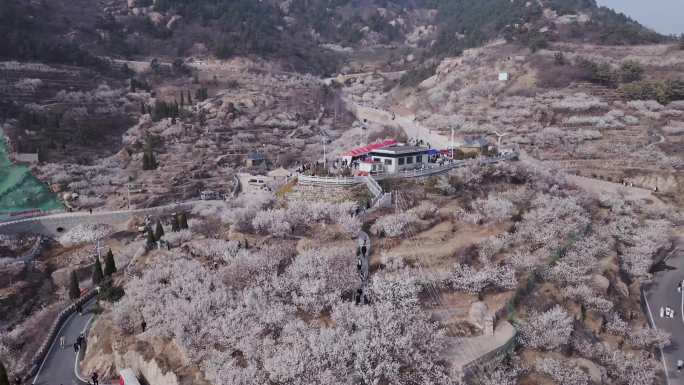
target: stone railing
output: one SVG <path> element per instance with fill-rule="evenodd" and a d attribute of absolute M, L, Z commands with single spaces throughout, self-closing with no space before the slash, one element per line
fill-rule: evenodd
<path fill-rule="evenodd" d="M 87 292 L 74 302 L 60 312 L 52 324 L 47 335 L 43 341 L 40 347 L 35 354 L 31 362 L 31 368 L 26 378 L 30 378 L 36 375 L 44 359 L 45 359 L 51 348 L 53 343 L 65 321 L 74 313 L 79 305 L 82 306 L 95 297 L 98 293 L 98 288 Z"/>
<path fill-rule="evenodd" d="M 304 185 L 319 185 L 342 186 L 350 186 L 366 182 L 363 177 L 323 177 L 303 175 L 298 175 L 298 183 Z"/>
<path fill-rule="evenodd" d="M 371 176 L 367 176 L 365 177 L 364 178 L 365 182 L 369 190 L 377 200 L 383 193 L 383 189 L 381 187 L 374 178 L 370 177 Z"/>

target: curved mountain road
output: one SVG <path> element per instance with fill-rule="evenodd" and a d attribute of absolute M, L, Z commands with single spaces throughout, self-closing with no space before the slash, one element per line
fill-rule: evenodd
<path fill-rule="evenodd" d="M 56 337 L 31 384 L 36 385 L 84 385 L 89 383 L 85 378 L 79 377 L 77 363 L 77 358 L 80 357 L 80 353 L 85 350 L 85 346 L 77 353 L 74 349 L 74 345 L 80 333 L 87 334 L 87 330 L 94 316 L 92 309 L 95 301 L 91 301 L 84 305 L 82 316 L 75 312 L 65 321 Z M 60 337 L 64 337 L 65 343 L 63 349 L 60 345 Z"/>
<path fill-rule="evenodd" d="M 675 249 L 666 261 L 668 269 L 660 271 L 654 274 L 653 280 L 649 287 L 645 289 L 645 297 L 649 317 L 654 326 L 671 334 L 671 344 L 662 349 L 663 357 L 663 363 L 666 369 L 667 377 L 667 385 L 684 385 L 684 374 L 676 371 L 676 364 L 679 359 L 684 360 L 684 292 L 677 291 L 677 286 L 684 278 L 684 235 L 680 235 L 675 242 Z M 668 306 L 676 311 L 674 318 L 660 317 L 660 308 Z"/>

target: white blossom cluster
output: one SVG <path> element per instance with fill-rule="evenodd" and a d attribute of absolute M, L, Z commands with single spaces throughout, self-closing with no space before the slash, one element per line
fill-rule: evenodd
<path fill-rule="evenodd" d="M 554 196 L 547 194 L 539 194 L 532 202 L 532 209 L 523 215 L 523 219 L 516 228 L 515 237 L 519 243 L 529 245 L 531 249 L 544 249 L 551 253 L 562 247 L 565 237 L 571 234 L 580 234 L 590 222 L 586 212 L 577 198 L 571 197 L 566 198 Z"/>
<path fill-rule="evenodd" d="M 656 347 L 664 348 L 666 346 L 670 344 L 670 334 L 659 329 L 645 328 L 639 328 L 639 329 L 631 331 L 628 336 L 628 342 L 632 347 L 640 349 L 646 349 Z"/>
<path fill-rule="evenodd" d="M 111 233 L 111 227 L 107 225 L 91 225 L 81 224 L 75 226 L 59 237 L 59 241 L 61 244 L 66 246 L 92 242 L 96 241 L 105 237 Z"/>
<path fill-rule="evenodd" d="M 665 220 L 648 220 L 642 225 L 634 228 L 626 228 L 627 234 L 620 234 L 624 237 L 627 244 L 620 257 L 622 269 L 634 277 L 646 277 L 654 262 L 653 258 L 659 250 L 667 248 L 671 245 L 670 236 L 672 227 L 671 223 Z"/>
<path fill-rule="evenodd" d="M 563 289 L 563 296 L 566 298 L 572 299 L 577 301 L 584 305 L 587 309 L 593 310 L 603 314 L 608 314 L 613 308 L 613 303 L 609 300 L 599 296 L 588 286 L 584 284 L 567 287 Z"/>
<path fill-rule="evenodd" d="M 508 266 L 497 266 L 490 264 L 486 264 L 482 269 L 478 270 L 470 266 L 461 264 L 456 264 L 447 283 L 451 287 L 458 291 L 474 293 L 479 293 L 486 288 L 491 287 L 502 290 L 513 290 L 517 285 L 517 281 L 514 270 Z"/>
<path fill-rule="evenodd" d="M 23 78 L 14 83 L 14 87 L 19 90 L 26 92 L 33 92 L 40 87 L 43 83 L 41 79 L 31 78 Z"/>
<path fill-rule="evenodd" d="M 291 233 L 296 229 L 306 229 L 316 223 L 335 223 L 339 224 L 343 227 L 343 231 L 353 236 L 357 234 L 360 229 L 360 222 L 356 221 L 351 218 L 353 210 L 356 208 L 356 204 L 352 202 L 335 203 L 319 202 L 291 201 L 286 208 L 275 208 L 257 212 L 252 221 L 252 227 L 258 232 L 271 234 L 277 237 L 284 237 Z"/>
<path fill-rule="evenodd" d="M 230 260 L 217 269 L 204 267 L 200 262 L 180 257 L 162 259 L 157 265 L 126 285 L 126 296 L 114 306 L 114 322 L 129 333 L 138 332 L 142 318 L 148 323 L 146 334 L 176 339 L 192 361 L 200 365 L 208 380 L 219 385 L 281 383 L 301 385 L 314 383 L 333 384 L 380 383 L 384 381 L 395 384 L 451 384 L 440 357 L 444 335 L 415 302 L 417 288 L 402 276 L 374 276 L 371 286 L 372 305 L 358 306 L 342 300 L 343 293 L 354 289 L 358 283 L 355 268 L 354 249 L 313 249 L 295 257 L 271 248 L 252 252 L 242 258 Z M 279 275 L 278 270 L 284 260 L 292 261 Z"/>
<path fill-rule="evenodd" d="M 534 313 L 523 323 L 519 326 L 519 340 L 521 344 L 532 349 L 549 350 L 553 350 L 565 345 L 568 341 L 574 329 L 572 317 L 559 305 L 543 313 Z"/>
<path fill-rule="evenodd" d="M 547 280 L 556 282 L 562 285 L 575 285 L 587 282 L 591 277 L 589 276 L 599 270 L 599 259 L 605 257 L 612 249 L 613 242 L 609 239 L 604 237 L 599 237 L 595 235 L 586 236 L 574 243 L 564 256 L 554 264 L 543 272 L 543 277 Z"/>
<path fill-rule="evenodd" d="M 651 358 L 643 351 L 631 352 L 627 352 L 617 349 L 613 349 L 610 345 L 602 343 L 593 343 L 576 338 L 572 340 L 573 349 L 582 356 L 600 365 L 605 368 L 604 383 L 609 377 L 611 382 L 628 385 L 653 385 L 657 377 L 657 373 L 661 366 L 659 362 L 655 361 Z"/>
<path fill-rule="evenodd" d="M 495 193 L 490 193 L 486 199 L 477 199 L 470 204 L 473 208 L 480 216 L 486 220 L 494 222 L 502 222 L 508 220 L 513 215 L 515 208 L 514 204 L 509 200 Z"/>
<path fill-rule="evenodd" d="M 585 112 L 606 109 L 608 108 L 608 104 L 599 98 L 582 93 L 577 93 L 577 94 L 564 98 L 551 104 L 551 108 L 557 111 L 566 112 Z"/>
<path fill-rule="evenodd" d="M 575 365 L 568 362 L 550 358 L 545 358 L 536 360 L 535 366 L 535 370 L 552 378 L 556 383 L 566 385 L 588 385 L 590 382 L 589 376 L 581 369 Z"/>
<path fill-rule="evenodd" d="M 408 230 L 408 227 L 414 224 L 419 220 L 415 213 L 409 211 L 387 215 L 380 218 L 372 225 L 370 230 L 372 234 L 379 235 L 383 234 L 388 237 L 398 237 L 405 234 Z"/>

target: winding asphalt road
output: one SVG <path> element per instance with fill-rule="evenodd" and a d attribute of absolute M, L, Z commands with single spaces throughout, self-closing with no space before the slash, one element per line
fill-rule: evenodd
<path fill-rule="evenodd" d="M 684 293 L 677 292 L 677 284 L 684 279 L 684 234 L 675 240 L 675 249 L 665 262 L 671 268 L 656 273 L 653 278 L 653 282 L 646 292 L 646 300 L 648 308 L 649 316 L 657 328 L 666 331 L 671 334 L 671 344 L 667 347 L 662 349 L 663 355 L 663 363 L 666 369 L 668 385 L 684 385 L 684 372 L 678 373 L 676 369 L 677 360 L 684 360 Z M 660 318 L 660 308 L 666 306 L 673 308 L 676 313 L 674 318 Z"/>
<path fill-rule="evenodd" d="M 34 385 L 83 385 L 88 384 L 86 379 L 78 377 L 77 364 L 77 353 L 75 353 L 73 346 L 80 333 L 87 334 L 87 330 L 94 316 L 91 311 L 95 302 L 91 301 L 84 306 L 83 316 L 75 312 L 68 318 L 61 328 L 32 383 Z M 63 349 L 60 346 L 60 337 L 65 336 L 65 345 Z M 81 353 L 85 351 L 85 346 L 78 352 Z"/>

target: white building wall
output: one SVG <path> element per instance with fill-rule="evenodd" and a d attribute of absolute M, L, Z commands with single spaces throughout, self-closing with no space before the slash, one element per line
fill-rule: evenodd
<path fill-rule="evenodd" d="M 428 163 L 429 156 L 426 154 L 422 154 L 420 163 L 416 161 L 416 155 L 408 155 L 397 158 L 385 157 L 378 155 L 373 156 L 373 158 L 383 163 L 385 172 L 392 174 L 400 172 L 407 170 L 419 169 Z M 393 164 L 389 165 L 385 164 L 385 160 L 391 160 Z M 407 163 L 408 158 L 412 158 L 412 163 Z M 399 159 L 403 159 L 403 164 L 399 164 Z"/>

